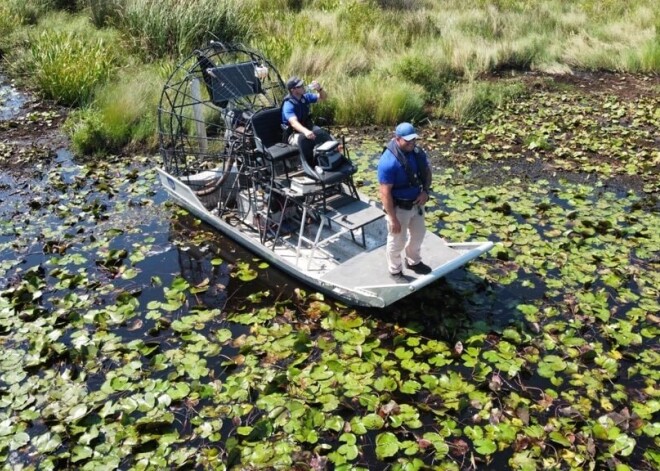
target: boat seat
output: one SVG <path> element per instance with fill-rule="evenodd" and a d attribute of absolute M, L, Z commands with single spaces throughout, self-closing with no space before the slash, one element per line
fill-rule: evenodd
<path fill-rule="evenodd" d="M 267 161 L 271 164 L 273 177 L 281 174 L 278 168 L 280 165 L 283 169 L 288 181 L 289 174 L 293 167 L 289 168 L 288 159 L 297 159 L 299 150 L 297 146 L 291 145 L 282 141 L 283 136 L 281 122 L 281 113 L 279 108 L 268 108 L 257 112 L 250 118 L 255 143 L 256 151 L 264 156 Z"/>
<path fill-rule="evenodd" d="M 315 196 L 314 200 L 321 201 L 323 212 L 327 211 L 326 201 L 329 196 L 344 192 L 344 187 L 347 187 L 350 195 L 357 197 L 357 190 L 353 181 L 353 174 L 358 170 L 346 155 L 346 161 L 340 167 L 335 170 L 323 170 L 317 167 L 314 163 L 309 161 L 308 153 L 301 147 L 299 153 L 301 166 L 305 175 L 320 184 L 321 190 Z"/>

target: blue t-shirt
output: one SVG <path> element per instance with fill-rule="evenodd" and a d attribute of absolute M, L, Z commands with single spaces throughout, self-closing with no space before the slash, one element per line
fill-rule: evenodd
<path fill-rule="evenodd" d="M 393 198 L 398 199 L 413 200 L 417 198 L 421 191 L 419 187 L 415 187 L 411 186 L 408 176 L 404 168 L 393 153 L 387 148 L 381 156 L 378 165 L 377 175 L 379 183 L 384 184 L 393 184 L 392 193 Z M 408 165 L 414 175 L 418 175 L 417 160 L 414 151 L 404 154 Z M 422 159 L 420 159 L 424 165 L 428 166 L 428 160 L 425 153 L 421 152 Z"/>
<path fill-rule="evenodd" d="M 318 102 L 318 95 L 311 93 L 305 93 L 299 101 L 293 98 L 285 100 L 282 106 L 282 123 L 289 126 L 289 119 L 295 116 L 304 125 L 310 113 L 310 104 Z"/>

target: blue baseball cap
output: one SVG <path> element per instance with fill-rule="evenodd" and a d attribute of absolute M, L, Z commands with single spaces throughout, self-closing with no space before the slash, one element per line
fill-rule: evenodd
<path fill-rule="evenodd" d="M 395 132 L 396 137 L 402 138 L 407 141 L 410 141 L 418 138 L 415 129 L 409 122 L 404 122 L 397 125 Z"/>

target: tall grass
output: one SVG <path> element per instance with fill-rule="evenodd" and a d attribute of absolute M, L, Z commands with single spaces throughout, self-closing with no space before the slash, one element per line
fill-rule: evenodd
<path fill-rule="evenodd" d="M 330 45 L 315 47 L 296 47 L 294 53 L 281 71 L 285 76 L 298 75 L 309 80 L 319 79 L 325 82 L 337 82 L 340 86 L 346 77 L 353 77 L 368 74 L 375 66 L 374 58 L 367 55 L 363 49 L 355 48 L 351 50 L 340 49 L 342 45 Z"/>
<path fill-rule="evenodd" d="M 452 92 L 451 98 L 446 106 L 441 110 L 441 114 L 459 122 L 477 121 L 508 101 L 517 97 L 524 93 L 524 87 L 519 83 L 493 82 L 483 82 L 475 81 L 458 85 Z"/>
<path fill-rule="evenodd" d="M 631 53 L 632 57 L 629 58 L 629 63 L 634 64 L 631 69 L 637 68 L 640 72 L 649 73 L 658 73 L 660 70 L 660 23 L 656 28 L 655 41 L 650 41 L 637 53 Z"/>
<path fill-rule="evenodd" d="M 229 42 L 242 41 L 248 38 L 250 30 L 250 21 L 249 12 L 243 11 L 239 8 L 240 2 L 231 0 L 220 1 L 214 0 L 125 0 L 119 16 L 118 26 L 130 40 L 133 51 L 144 58 L 154 58 L 168 56 L 180 57 L 186 55 L 196 48 L 212 39 Z"/>
<path fill-rule="evenodd" d="M 654 0 L 546 0 L 542 2 L 519 0 L 259 0 L 0 0 L 0 50 L 12 50 L 5 56 L 10 70 L 31 78 L 44 94 L 67 104 L 95 104 L 83 111 L 87 142 L 97 139 L 112 147 L 138 140 L 135 122 L 144 119 L 148 131 L 150 114 L 138 105 L 137 118 L 133 107 L 126 103 L 113 109 L 108 98 L 94 100 L 96 90 L 105 83 L 119 63 L 152 62 L 155 58 L 185 56 L 212 38 L 227 42 L 245 42 L 264 53 L 285 78 L 294 74 L 323 81 L 332 99 L 315 107 L 317 113 L 339 124 L 392 124 L 403 119 L 418 120 L 430 111 L 462 121 L 479 118 L 504 100 L 513 99 L 519 91 L 511 85 L 497 85 L 483 80 L 494 72 L 513 69 L 517 71 L 538 70 L 564 74 L 579 69 L 657 73 L 660 69 L 660 12 Z M 97 30 L 87 26 L 61 27 L 48 12 L 63 8 L 80 9 L 83 5 Z M 108 29 L 120 33 L 125 46 L 119 55 L 119 41 L 108 39 Z M 113 93 L 130 96 L 119 84 Z M 62 24 L 70 22 L 70 17 L 58 16 Z"/>
<path fill-rule="evenodd" d="M 456 0 L 441 2 L 394 0 L 376 2 L 383 8 L 374 8 L 373 3 L 356 1 L 338 2 L 332 7 L 320 7 L 314 2 L 306 2 L 302 11 L 296 13 L 290 9 L 271 14 L 255 27 L 255 44 L 275 58 L 285 76 L 294 73 L 310 77 L 325 76 L 338 85 L 335 93 L 351 94 L 343 85 L 346 77 L 370 77 L 377 69 L 379 75 L 394 77 L 405 85 L 422 87 L 420 95 L 430 104 L 443 103 L 457 84 L 475 82 L 497 70 L 543 70 L 555 72 L 570 72 L 571 68 L 642 71 L 652 70 L 656 49 L 651 38 L 654 32 L 651 15 L 644 12 L 652 2 L 643 0 L 608 0 L 603 8 L 609 13 L 593 14 L 598 8 L 597 2 L 584 0 L 574 2 L 510 0 L 465 2 Z M 457 116 L 471 115 L 464 107 L 471 103 L 477 112 L 486 112 L 492 106 L 481 106 L 483 94 L 493 90 L 488 87 L 471 90 L 471 86 L 466 89 L 458 89 L 451 106 Z M 341 108 L 354 106 L 351 99 L 336 102 L 334 111 L 336 118 L 345 117 L 353 122 L 362 122 L 362 113 Z M 364 103 L 368 110 L 374 110 L 373 104 Z M 369 93 L 382 93 L 382 86 Z M 351 52 L 339 54 L 339 50 Z"/>
<path fill-rule="evenodd" d="M 425 117 L 423 93 L 420 87 L 389 78 L 379 79 L 374 76 L 350 78 L 335 92 L 332 101 L 335 121 L 341 123 L 351 123 L 356 125 L 379 124 L 390 124 L 397 121 L 407 120 L 415 122 Z"/>
<path fill-rule="evenodd" d="M 46 26 L 42 29 L 28 30 L 26 48 L 14 48 L 9 58 L 12 71 L 41 92 L 44 97 L 55 100 L 65 105 L 84 105 L 90 102 L 96 88 L 105 82 L 120 63 L 120 49 L 116 34 L 107 31 L 101 34 L 90 25 L 86 17 L 80 16 L 72 17 L 61 13 L 51 14 L 41 22 Z"/>
<path fill-rule="evenodd" d="M 422 46 L 409 49 L 406 53 L 395 57 L 388 67 L 389 72 L 400 80 L 414 84 L 419 85 L 423 91 L 422 95 L 428 103 L 442 101 L 450 88 L 460 76 L 460 72 L 454 69 L 444 47 L 431 47 Z"/>
<path fill-rule="evenodd" d="M 12 12 L 8 5 L 0 2 L 0 56 L 12 46 L 12 35 L 20 23 L 20 19 L 18 15 Z"/>
<path fill-rule="evenodd" d="M 54 99 L 65 105 L 80 105 L 88 103 L 91 98 L 96 87 L 107 80 L 114 65 L 115 60 L 102 40 L 90 42 L 75 36 L 71 33 L 44 32 L 33 37 L 29 52 L 30 61 L 33 66 L 31 78 L 46 98 Z"/>
<path fill-rule="evenodd" d="M 124 4 L 126 0 L 86 0 L 89 5 L 90 18 L 95 26 L 99 28 L 118 24 Z"/>
<path fill-rule="evenodd" d="M 55 6 L 53 0 L 32 0 L 28 1 L 24 0 L 2 0 L 3 10 L 7 11 L 14 19 L 18 21 L 17 26 L 21 24 L 32 25 L 37 24 L 39 19 L 54 9 Z"/>
<path fill-rule="evenodd" d="M 651 10 L 643 9 L 628 12 L 621 20 L 614 20 L 579 31 L 562 41 L 564 46 L 559 58 L 570 66 L 581 69 L 637 72 L 642 71 L 642 55 L 653 50 L 653 45 L 658 43 L 657 30 L 654 26 L 654 17 Z M 631 47 L 632 43 L 639 47 Z"/>
<path fill-rule="evenodd" d="M 152 65 L 146 68 L 123 70 L 115 82 L 108 84 L 98 91 L 94 103 L 76 113 L 72 113 L 67 120 L 66 129 L 71 138 L 74 150 L 80 154 L 94 153 L 101 149 L 105 152 L 116 153 L 134 146 L 156 149 L 157 118 L 156 114 L 163 82 L 166 78 L 165 71 L 158 65 Z"/>

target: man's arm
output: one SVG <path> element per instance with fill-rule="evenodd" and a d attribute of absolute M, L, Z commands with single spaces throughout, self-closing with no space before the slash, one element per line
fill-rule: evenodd
<path fill-rule="evenodd" d="M 401 227 L 396 215 L 396 211 L 392 192 L 393 184 L 389 184 L 381 183 L 379 187 L 379 192 L 382 205 L 384 210 L 387 214 L 387 218 L 391 233 L 397 233 L 401 231 Z"/>
<path fill-rule="evenodd" d="M 423 188 L 428 192 L 430 189 L 432 182 L 432 175 L 431 166 L 429 162 L 427 160 L 427 164 L 424 173 L 424 177 Z"/>
<path fill-rule="evenodd" d="M 324 89 L 323 86 L 317 81 L 315 80 L 311 82 L 310 87 L 316 92 L 318 99 L 318 101 L 323 101 L 327 99 L 327 93 Z"/>
<path fill-rule="evenodd" d="M 315 135 L 312 130 L 310 130 L 304 126 L 300 122 L 296 116 L 293 116 L 288 119 L 289 124 L 295 131 L 300 133 L 304 135 L 308 139 L 315 139 Z"/>

